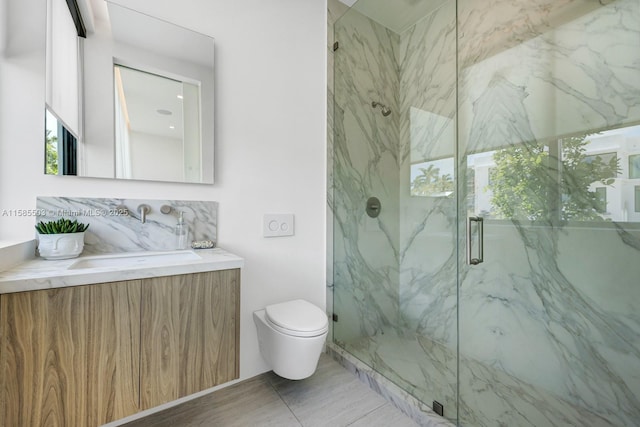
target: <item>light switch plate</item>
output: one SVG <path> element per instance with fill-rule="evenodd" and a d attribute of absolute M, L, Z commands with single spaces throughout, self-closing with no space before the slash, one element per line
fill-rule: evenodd
<path fill-rule="evenodd" d="M 263 219 L 263 237 L 277 237 L 290 236 L 294 235 L 294 214 L 264 214 Z"/>

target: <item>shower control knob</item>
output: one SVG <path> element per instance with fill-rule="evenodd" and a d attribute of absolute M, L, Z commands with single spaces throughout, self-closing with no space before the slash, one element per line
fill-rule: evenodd
<path fill-rule="evenodd" d="M 369 217 L 374 218 L 378 217 L 380 213 L 381 209 L 381 204 L 378 198 L 374 197 L 370 197 L 367 201 L 366 206 L 366 212 Z"/>

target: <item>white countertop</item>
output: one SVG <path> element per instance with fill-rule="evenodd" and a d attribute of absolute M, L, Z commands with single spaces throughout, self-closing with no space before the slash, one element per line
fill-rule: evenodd
<path fill-rule="evenodd" d="M 0 272 L 0 294 L 65 287 L 110 282 L 203 272 L 240 268 L 245 264 L 243 259 L 220 248 L 193 251 L 201 258 L 194 260 L 186 260 L 156 264 L 129 266 L 124 267 L 114 266 L 95 268 L 67 269 L 79 260 L 93 258 L 100 255 L 95 255 L 63 260 L 46 260 L 41 258 L 29 260 L 5 271 Z"/>

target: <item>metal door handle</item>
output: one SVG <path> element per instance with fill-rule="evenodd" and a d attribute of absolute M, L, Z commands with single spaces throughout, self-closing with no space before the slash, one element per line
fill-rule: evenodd
<path fill-rule="evenodd" d="M 483 230 L 483 217 L 469 217 L 467 227 L 467 263 L 470 265 L 478 265 L 484 261 L 483 256 L 483 245 L 484 247 L 483 239 L 484 235 Z M 478 224 L 478 258 L 472 258 L 472 254 L 471 235 L 472 237 L 471 229 L 473 221 Z"/>

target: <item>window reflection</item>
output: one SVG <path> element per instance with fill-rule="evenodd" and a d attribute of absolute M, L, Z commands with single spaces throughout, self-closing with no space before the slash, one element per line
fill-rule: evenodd
<path fill-rule="evenodd" d="M 45 115 L 45 174 L 60 175 L 77 175 L 78 154 L 77 145 L 77 139 L 55 115 L 47 108 Z"/>
<path fill-rule="evenodd" d="M 46 108 L 45 123 L 45 174 L 58 175 L 59 170 L 58 163 L 58 121 Z"/>
<path fill-rule="evenodd" d="M 411 196 L 447 197 L 453 194 L 455 188 L 454 173 L 454 160 L 452 157 L 437 160 L 418 163 L 411 166 Z"/>
<path fill-rule="evenodd" d="M 543 143 L 513 145 L 503 149 L 471 154 L 467 158 L 467 207 L 469 215 L 480 215 L 486 218 L 527 220 L 548 222 L 565 221 L 599 221 L 640 222 L 640 213 L 638 207 L 638 189 L 640 185 L 640 125 L 591 134 L 577 135 Z"/>
<path fill-rule="evenodd" d="M 636 154 L 634 155 L 630 155 L 629 158 L 629 178 L 634 179 L 640 179 L 640 154 Z"/>

